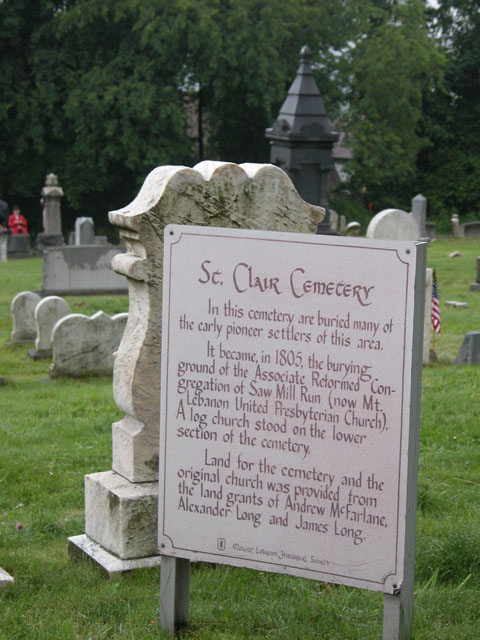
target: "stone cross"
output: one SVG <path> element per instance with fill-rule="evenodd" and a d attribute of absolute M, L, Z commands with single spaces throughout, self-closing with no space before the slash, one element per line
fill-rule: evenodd
<path fill-rule="evenodd" d="M 127 245 L 127 253 L 115 256 L 112 263 L 115 271 L 127 277 L 129 293 L 129 317 L 114 365 L 113 391 L 116 404 L 125 414 L 123 419 L 112 425 L 113 452 L 112 471 L 91 474 L 85 477 L 86 535 L 69 538 L 71 554 L 81 551 L 90 556 L 107 558 L 101 564 L 110 573 L 136 567 L 158 564 L 157 550 L 158 474 L 163 248 L 163 230 L 170 223 L 314 233 L 325 209 L 307 203 L 301 199 L 286 173 L 274 165 L 242 164 L 205 161 L 191 169 L 177 166 L 163 166 L 153 170 L 147 177 L 138 195 L 131 204 L 120 210 L 110 212 L 109 218 Z"/>

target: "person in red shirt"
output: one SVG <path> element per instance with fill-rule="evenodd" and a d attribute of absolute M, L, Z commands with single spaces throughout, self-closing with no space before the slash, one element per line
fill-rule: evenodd
<path fill-rule="evenodd" d="M 12 214 L 9 216 L 8 225 L 14 235 L 19 234 L 27 234 L 27 222 L 25 218 L 21 213 L 20 207 L 18 205 L 14 205 Z"/>

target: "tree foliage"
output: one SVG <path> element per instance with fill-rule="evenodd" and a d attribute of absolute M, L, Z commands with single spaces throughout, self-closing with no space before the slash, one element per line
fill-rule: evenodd
<path fill-rule="evenodd" d="M 348 121 L 354 155 L 351 187 L 363 200 L 373 202 L 375 209 L 391 206 L 394 201 L 407 207 L 412 196 L 412 187 L 416 173 L 416 160 L 419 152 L 428 142 L 419 129 L 423 103 L 422 98 L 424 92 L 441 73 L 443 57 L 427 28 L 423 0 L 407 0 L 400 2 L 383 0 L 371 3 L 366 27 L 351 53 L 351 67 Z"/>
<path fill-rule="evenodd" d="M 463 219 L 479 219 L 480 209 L 480 89 L 480 9 L 477 0 L 445 0 L 432 15 L 432 28 L 436 28 L 447 55 L 444 83 L 437 83 L 425 94 L 422 127 L 431 144 L 420 154 L 418 164 L 418 179 L 437 214 L 447 224 L 452 213 L 459 213 Z"/>
<path fill-rule="evenodd" d="M 354 152 L 349 197 L 380 206 L 407 206 L 414 191 L 423 191 L 439 213 L 453 207 L 474 212 L 478 198 L 479 137 L 478 130 L 480 45 L 477 2 L 473 0 L 445 0 L 437 10 L 427 9 L 423 0 L 207 0 L 35 0 L 0 0 L 0 52 L 2 73 L 0 91 L 0 191 L 4 199 L 21 202 L 34 230 L 40 231 L 39 195 L 46 173 L 55 171 L 66 194 L 63 210 L 70 228 L 76 215 L 92 215 L 98 224 L 106 223 L 106 212 L 132 200 L 149 170 L 161 164 L 193 164 L 200 158 L 260 162 L 269 160 L 264 131 L 274 121 L 298 66 L 299 49 L 306 43 L 315 53 L 314 72 L 331 120 L 340 117 L 350 132 Z M 446 58 L 445 80 L 441 71 Z"/>

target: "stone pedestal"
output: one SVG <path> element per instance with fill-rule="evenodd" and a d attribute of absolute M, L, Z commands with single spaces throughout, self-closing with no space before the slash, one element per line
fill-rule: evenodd
<path fill-rule="evenodd" d="M 135 200 L 125 208 L 108 214 L 111 223 L 119 229 L 127 247 L 127 254 L 120 253 L 113 258 L 112 265 L 116 272 L 126 277 L 129 291 L 129 313 L 127 323 L 114 365 L 113 391 L 116 404 L 125 414 L 124 418 L 112 425 L 113 458 L 111 471 L 87 475 L 85 481 L 85 509 L 86 535 L 68 539 L 71 550 L 85 553 L 109 572 L 113 562 L 118 572 L 159 562 L 157 539 L 158 466 L 159 452 L 161 331 L 163 263 L 163 235 L 165 226 L 170 223 L 203 225 L 314 233 L 325 212 L 322 208 L 304 202 L 293 188 L 289 177 L 280 169 L 271 165 L 236 164 L 206 161 L 193 168 L 171 166 L 159 167 L 150 173 Z"/>
<path fill-rule="evenodd" d="M 62 234 L 38 233 L 35 243 L 35 247 L 37 251 L 43 251 L 48 248 L 62 246 L 65 244 L 64 239 Z"/>
<path fill-rule="evenodd" d="M 472 283 L 470 289 L 473 290 L 480 290 L 480 257 L 477 257 L 477 271 L 476 282 Z"/>

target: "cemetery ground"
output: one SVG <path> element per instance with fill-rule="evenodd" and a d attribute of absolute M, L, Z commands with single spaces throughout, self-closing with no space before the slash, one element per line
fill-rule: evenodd
<path fill-rule="evenodd" d="M 67 536 L 84 533 L 84 474 L 111 469 L 111 423 L 123 417 L 112 398 L 111 378 L 48 379 L 48 360 L 31 361 L 26 352 L 32 345 L 7 345 L 12 327 L 10 304 L 16 292 L 41 289 L 42 258 L 33 258 L 0 264 L 0 373 L 6 380 L 0 391 L 0 566 L 14 577 L 15 584 L 0 591 L 0 639 L 144 639 L 168 637 L 158 628 L 159 569 L 148 569 L 107 580 L 97 567 L 86 561 L 74 564 L 67 554 Z M 428 248 L 428 266 L 436 268 L 442 316 L 442 335 L 434 338 L 438 361 L 423 369 L 423 383 L 414 615 L 415 640 L 477 640 L 480 626 L 480 367 L 454 365 L 465 332 L 480 329 L 480 291 L 470 291 L 470 284 L 475 281 L 479 241 L 439 239 Z M 296 578 L 218 565 L 200 564 L 191 567 L 190 625 L 180 635 L 186 638 L 308 638 L 354 640 L 380 639 L 382 635 L 382 594 Z M 91 315 L 100 308 L 109 315 L 128 310 L 127 296 L 67 298 L 73 313 Z M 468 308 L 445 308 L 445 300 L 468 302 Z M 461 251 L 463 257 L 448 258 L 453 250 Z"/>

